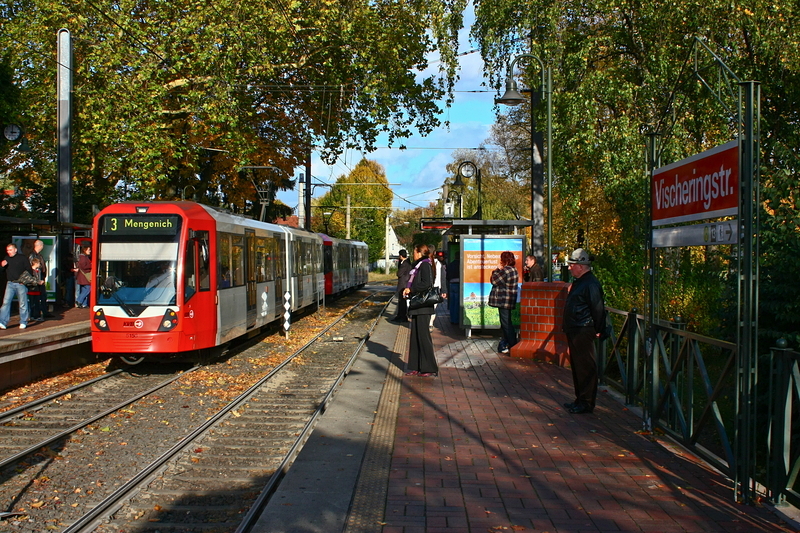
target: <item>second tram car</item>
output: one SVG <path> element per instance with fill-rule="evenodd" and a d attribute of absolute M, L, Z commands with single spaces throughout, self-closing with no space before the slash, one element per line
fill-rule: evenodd
<path fill-rule="evenodd" d="M 321 302 L 325 291 L 326 274 L 323 270 L 323 241 L 329 238 L 300 229 L 259 222 L 191 202 L 127 202 L 110 206 L 95 216 L 93 254 L 96 271 L 93 277 L 91 297 L 93 351 L 117 353 L 123 361 L 132 364 L 146 356 L 167 358 L 183 352 L 212 349 L 240 336 L 256 333 L 260 328 L 282 316 L 287 296 L 292 311 Z M 367 250 L 365 243 L 354 243 L 355 248 Z M 342 241 L 342 247 L 354 241 Z"/>
<path fill-rule="evenodd" d="M 339 239 L 320 234 L 323 246 L 323 262 L 325 294 L 329 295 L 338 294 L 346 290 L 360 287 L 366 284 L 368 276 L 368 247 L 364 242 Z"/>

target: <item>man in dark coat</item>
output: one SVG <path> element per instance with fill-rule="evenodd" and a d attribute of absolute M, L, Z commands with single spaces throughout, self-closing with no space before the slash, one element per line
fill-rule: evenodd
<path fill-rule="evenodd" d="M 400 260 L 397 272 L 398 279 L 397 288 L 397 296 L 398 300 L 396 316 L 391 320 L 394 322 L 407 323 L 409 319 L 408 314 L 407 301 L 403 295 L 403 291 L 406 287 L 408 283 L 410 273 L 412 269 L 406 249 L 401 249 L 398 254 Z"/>
<path fill-rule="evenodd" d="M 18 254 L 18 250 L 15 244 L 11 243 L 6 246 L 6 255 L 0 262 L 0 267 L 5 268 L 7 280 L 2 306 L 0 308 L 0 329 L 7 329 L 10 317 L 11 307 L 14 296 L 16 295 L 18 299 L 20 322 L 19 327 L 24 330 L 27 326 L 27 322 L 29 317 L 28 304 L 27 287 L 18 281 L 24 270 L 32 275 L 32 271 L 30 263 L 24 255 Z"/>
<path fill-rule="evenodd" d="M 566 334 L 568 342 L 570 362 L 573 378 L 575 394 L 575 401 L 563 405 L 572 414 L 593 413 L 597 394 L 598 380 L 597 365 L 595 353 L 595 341 L 605 330 L 605 309 L 603 289 L 592 271 L 591 263 L 594 258 L 581 248 L 577 248 L 570 256 L 568 260 L 570 272 L 574 279 L 569 291 L 564 310 L 563 329 Z"/>

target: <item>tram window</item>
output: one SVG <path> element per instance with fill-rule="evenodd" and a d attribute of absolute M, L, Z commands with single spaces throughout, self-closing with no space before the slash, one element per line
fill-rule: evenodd
<path fill-rule="evenodd" d="M 219 260 L 218 277 L 218 288 L 222 289 L 227 288 L 232 286 L 231 281 L 231 266 L 230 235 L 221 233 L 220 232 L 218 240 L 218 256 Z"/>
<path fill-rule="evenodd" d="M 244 237 L 240 235 L 231 235 L 231 268 L 233 276 L 233 286 L 243 286 L 245 282 L 244 275 Z"/>
<path fill-rule="evenodd" d="M 275 259 L 276 277 L 281 279 L 286 278 L 285 266 L 286 248 L 285 240 L 283 238 L 279 238 L 276 243 L 277 248 L 276 249 L 277 253 L 273 256 Z"/>
<path fill-rule="evenodd" d="M 199 258 L 198 270 L 199 278 L 199 289 L 202 291 L 206 291 L 210 290 L 210 270 L 209 265 L 210 261 L 209 242 L 209 233 L 206 231 L 198 231 L 194 233 L 198 244 Z"/>
<path fill-rule="evenodd" d="M 265 263 L 265 281 L 273 281 L 275 278 L 275 251 L 277 247 L 277 240 L 273 237 L 265 239 L 265 255 L 264 259 Z"/>
<path fill-rule="evenodd" d="M 292 246 L 293 268 L 292 275 L 296 277 L 302 275 L 301 266 L 300 264 L 301 262 L 300 243 L 297 241 L 292 241 Z"/>
<path fill-rule="evenodd" d="M 302 266 L 302 271 L 304 276 L 311 274 L 312 263 L 310 255 L 310 246 L 308 242 L 301 242 Z"/>
<path fill-rule="evenodd" d="M 195 239 L 189 239 L 187 244 L 184 265 L 184 301 L 188 301 L 195 293 L 197 289 L 196 281 L 197 282 L 195 259 L 196 243 Z"/>
<path fill-rule="evenodd" d="M 254 233 L 247 233 L 246 236 L 247 253 L 246 258 L 247 263 L 246 274 L 246 282 L 257 282 L 258 271 L 257 264 L 257 239 Z"/>
<path fill-rule="evenodd" d="M 255 242 L 255 267 L 256 281 L 260 283 L 266 281 L 266 239 L 263 237 L 256 237 Z"/>

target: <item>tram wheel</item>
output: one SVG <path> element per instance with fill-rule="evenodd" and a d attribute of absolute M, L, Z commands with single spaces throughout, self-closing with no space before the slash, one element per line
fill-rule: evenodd
<path fill-rule="evenodd" d="M 122 362 L 130 366 L 138 365 L 140 363 L 144 361 L 145 357 L 141 356 L 120 355 L 119 358 Z"/>

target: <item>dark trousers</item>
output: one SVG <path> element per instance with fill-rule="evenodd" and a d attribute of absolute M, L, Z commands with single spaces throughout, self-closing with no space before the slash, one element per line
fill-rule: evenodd
<path fill-rule="evenodd" d="M 411 317 L 409 357 L 408 361 L 407 370 L 411 371 L 415 370 L 421 373 L 438 373 L 438 366 L 434 354 L 433 345 L 429 328 L 430 314 L 420 314 Z"/>
<path fill-rule="evenodd" d="M 513 347 L 517 342 L 517 336 L 515 327 L 513 326 L 511 317 L 512 309 L 498 308 L 502 336 L 506 343 L 508 348 Z"/>
<path fill-rule="evenodd" d="M 595 343 L 596 335 L 593 327 L 583 327 L 566 330 L 566 334 L 568 341 L 570 361 L 575 392 L 575 404 L 583 404 L 594 410 L 596 400 L 598 385 L 597 365 L 595 351 Z"/>
<path fill-rule="evenodd" d="M 398 300 L 396 313 L 395 320 L 408 320 L 408 301 L 402 296 L 402 290 L 397 293 Z"/>
<path fill-rule="evenodd" d="M 42 288 L 40 291 L 34 291 L 40 294 L 33 294 L 29 292 L 30 316 L 31 319 L 38 318 L 44 318 L 48 310 L 47 299 L 47 291 Z"/>

